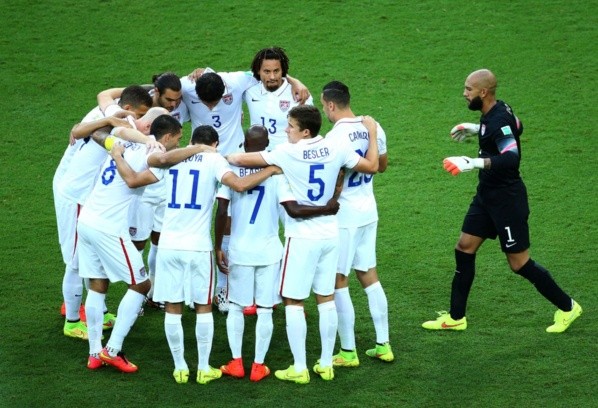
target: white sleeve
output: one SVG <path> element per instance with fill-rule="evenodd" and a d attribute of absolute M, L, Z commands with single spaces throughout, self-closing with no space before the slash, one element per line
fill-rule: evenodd
<path fill-rule="evenodd" d="M 386 136 L 385 132 L 379 124 L 377 124 L 377 138 L 379 155 L 387 154 Z"/>

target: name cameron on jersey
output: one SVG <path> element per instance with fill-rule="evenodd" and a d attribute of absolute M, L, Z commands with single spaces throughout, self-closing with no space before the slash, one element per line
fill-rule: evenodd
<path fill-rule="evenodd" d="M 365 131 L 354 131 L 356 132 L 349 133 L 349 137 L 350 141 L 354 141 L 360 139 L 370 140 L 369 139 L 369 133 Z"/>
<path fill-rule="evenodd" d="M 311 150 L 304 150 L 303 154 L 303 158 L 306 159 L 316 159 L 329 156 L 329 149 L 325 147 L 323 148 Z"/>

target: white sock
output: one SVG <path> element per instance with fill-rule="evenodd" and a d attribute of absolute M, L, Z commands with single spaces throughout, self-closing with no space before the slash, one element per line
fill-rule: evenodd
<path fill-rule="evenodd" d="M 244 323 L 243 308 L 236 304 L 230 302 L 226 323 L 228 340 L 233 359 L 240 358 L 242 355 L 242 346 L 244 330 Z"/>
<path fill-rule="evenodd" d="M 307 326 L 303 306 L 298 306 L 291 305 L 285 306 L 286 328 L 289 344 L 294 360 L 294 367 L 297 372 L 305 370 L 307 368 L 306 361 L 306 348 Z"/>
<path fill-rule="evenodd" d="M 156 260 L 157 250 L 158 246 L 150 242 L 150 247 L 147 260 L 148 262 L 148 273 L 149 279 L 152 285 L 150 290 L 146 296 L 151 299 L 153 296 L 155 277 Z"/>
<path fill-rule="evenodd" d="M 197 342 L 198 354 L 198 370 L 205 371 L 209 369 L 209 359 L 211 351 L 214 331 L 213 313 L 198 313 L 196 319 L 196 326 L 195 330 Z"/>
<path fill-rule="evenodd" d="M 354 327 L 355 325 L 355 313 L 348 287 L 335 290 L 335 297 L 334 299 L 338 316 L 338 332 L 340 340 L 341 348 L 345 350 L 356 350 Z"/>
<path fill-rule="evenodd" d="M 90 290 L 87 295 L 86 299 L 85 308 L 88 332 L 89 350 L 90 355 L 99 353 L 102 349 L 102 342 L 101 344 L 102 333 L 103 315 L 102 306 L 106 295 Z"/>
<path fill-rule="evenodd" d="M 380 282 L 377 282 L 364 289 L 367 295 L 370 312 L 372 317 L 376 333 L 376 342 L 379 344 L 389 342 L 388 308 L 387 298 Z"/>
<path fill-rule="evenodd" d="M 263 308 L 257 307 L 257 319 L 255 331 L 256 331 L 255 354 L 254 363 L 263 364 L 265 359 L 266 353 L 268 352 L 273 332 L 273 322 L 272 318 L 273 310 L 270 308 Z"/>
<path fill-rule="evenodd" d="M 166 312 L 164 320 L 164 327 L 167 340 L 174 361 L 175 369 L 178 370 L 188 370 L 188 367 L 184 357 L 184 333 L 181 318 L 182 320 L 182 314 L 174 314 Z"/>
<path fill-rule="evenodd" d="M 319 326 L 322 348 L 321 352 L 320 365 L 323 367 L 328 367 L 332 366 L 332 361 L 338 325 L 338 318 L 335 303 L 334 301 L 330 301 L 318 305 L 319 319 Z"/>
<path fill-rule="evenodd" d="M 62 285 L 63 298 L 65 303 L 66 317 L 67 321 L 80 321 L 79 310 L 82 301 L 83 285 L 82 280 L 78 274 L 78 270 L 70 267 L 70 265 L 66 265 Z"/>
<path fill-rule="evenodd" d="M 139 311 L 145 298 L 145 296 L 131 289 L 128 289 L 121 301 L 118 308 L 116 321 L 113 328 L 107 347 L 111 353 L 113 355 L 122 350 L 122 345 L 125 338 L 134 324 L 138 316 Z"/>

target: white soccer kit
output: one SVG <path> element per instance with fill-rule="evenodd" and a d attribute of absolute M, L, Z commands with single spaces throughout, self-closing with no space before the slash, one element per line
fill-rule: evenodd
<path fill-rule="evenodd" d="M 280 302 L 280 298 L 275 295 L 277 291 L 279 272 L 279 266 L 283 248 L 279 237 L 278 210 L 279 203 L 295 200 L 287 180 L 283 175 L 276 175 L 267 179 L 257 186 L 245 192 L 236 192 L 224 185 L 220 187 L 216 197 L 227 199 L 230 203 L 229 208 L 231 212 L 231 232 L 227 255 L 229 270 L 229 286 L 228 297 L 230 301 L 242 306 L 248 306 L 253 304 L 254 297 L 257 304 L 264 307 L 270 307 Z M 261 170 L 252 168 L 243 168 L 231 166 L 237 175 L 241 177 Z"/>
<path fill-rule="evenodd" d="M 343 183 L 343 189 L 339 199 L 340 208 L 337 215 L 340 231 L 340 238 L 343 243 L 339 255 L 338 271 L 347 276 L 352 268 L 362 271 L 366 271 L 376 266 L 376 233 L 378 217 L 376 201 L 373 190 L 373 175 L 361 173 L 354 171 L 346 171 Z M 337 121 L 325 138 L 335 143 L 347 145 L 362 156 L 367 153 L 369 142 L 369 134 L 360 118 L 344 118 Z M 377 138 L 380 156 L 386 153 L 386 135 L 378 123 L 377 128 Z"/>
<path fill-rule="evenodd" d="M 251 87 L 245 92 L 244 97 L 249 112 L 251 125 L 262 125 L 268 130 L 270 143 L 267 150 L 273 150 L 277 145 L 288 142 L 288 138 L 285 130 L 288 125 L 288 121 L 287 116 L 290 109 L 300 104 L 294 100 L 291 86 L 284 77 L 283 84 L 275 91 L 268 91 L 261 81 Z M 305 104 L 308 105 L 313 105 L 313 98 L 310 96 Z"/>
<path fill-rule="evenodd" d="M 195 90 L 195 83 L 185 77 L 181 78 L 183 97 L 183 101 L 189 110 L 193 130 L 201 125 L 209 125 L 215 128 L 219 135 L 219 141 L 218 150 L 221 154 L 226 155 L 237 151 L 244 140 L 244 133 L 242 127 L 242 108 L 243 94 L 246 90 L 257 82 L 250 72 L 219 73 L 225 84 L 225 90 L 222 98 L 215 107 L 211 110 L 199 99 Z"/>
<path fill-rule="evenodd" d="M 285 235 L 286 239 L 281 270 L 281 296 L 299 300 L 309 297 L 310 289 L 323 296 L 331 295 L 334 290 L 335 275 L 338 256 L 338 226 L 335 215 L 306 218 L 287 218 L 285 225 Z M 266 163 L 277 165 L 282 168 L 297 202 L 306 205 L 324 206 L 333 195 L 339 170 L 343 167 L 351 169 L 359 162 L 360 156 L 346 145 L 337 145 L 326 139 L 319 136 L 310 139 L 303 139 L 296 143 L 281 144 L 272 151 L 260 152 Z"/>
<path fill-rule="evenodd" d="M 81 206 L 92 187 L 99 167 L 106 156 L 106 152 L 89 137 L 76 140 L 75 145 L 69 145 L 65 151 L 53 179 L 53 190 L 58 232 L 59 241 L 64 262 L 77 269 L 76 247 L 76 233 L 77 219 Z M 104 114 L 98 106 L 89 112 L 80 123 L 87 123 L 104 118 Z M 87 172 L 83 169 L 91 169 L 87 166 L 87 153 L 88 149 L 97 157 L 95 170 L 87 179 L 83 178 Z M 111 105 L 105 114 L 112 115 L 121 108 L 116 105 Z M 87 192 L 84 197 L 83 192 Z"/>
<path fill-rule="evenodd" d="M 219 153 L 199 153 L 170 168 L 166 174 L 167 202 L 157 255 L 155 287 L 153 296 L 154 300 L 174 303 L 183 301 L 187 303 L 210 304 L 213 288 L 213 278 L 214 268 L 212 256 L 213 245 L 211 235 L 212 214 L 217 185 L 221 180 L 225 173 L 232 171 L 227 162 Z M 190 262 L 195 262 L 202 267 L 196 275 L 188 266 Z M 198 253 L 194 255 L 189 255 L 190 251 Z"/>
<path fill-rule="evenodd" d="M 147 279 L 142 257 L 133 245 L 128 232 L 127 211 L 130 203 L 134 196 L 140 196 L 145 188 L 130 189 L 118 172 L 115 162 L 109 156 L 100 169 L 99 177 L 80 214 L 78 230 L 80 239 L 79 251 L 80 273 L 81 277 L 96 278 L 107 278 L 113 281 L 123 281 L 129 284 L 137 284 Z M 147 156 L 156 151 L 146 152 L 147 148 L 144 144 L 126 142 L 125 147 L 124 158 L 132 169 L 137 172 L 141 172 L 147 169 Z M 158 180 L 162 178 L 165 170 L 150 168 Z"/>

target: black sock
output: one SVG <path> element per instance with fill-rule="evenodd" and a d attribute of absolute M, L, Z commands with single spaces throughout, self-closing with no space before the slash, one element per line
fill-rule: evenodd
<path fill-rule="evenodd" d="M 452 283 L 450 314 L 453 319 L 458 320 L 465 316 L 466 306 L 468 297 L 475 275 L 475 254 L 469 254 L 455 249 L 455 254 L 456 268 Z"/>
<path fill-rule="evenodd" d="M 542 295 L 559 309 L 567 312 L 572 310 L 572 300 L 557 284 L 547 270 L 535 262 L 530 258 L 526 264 L 518 271 L 516 273 L 522 276 L 531 282 Z"/>

